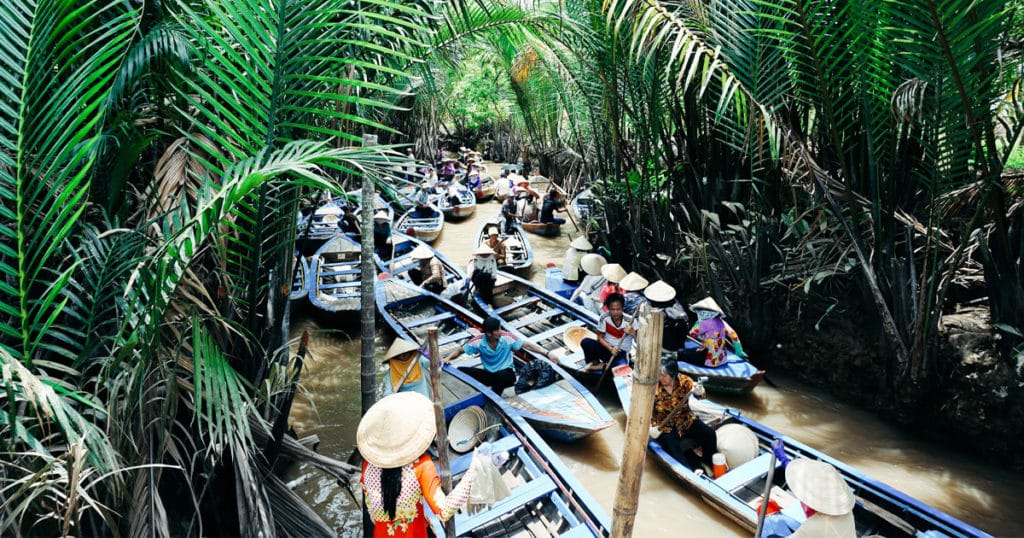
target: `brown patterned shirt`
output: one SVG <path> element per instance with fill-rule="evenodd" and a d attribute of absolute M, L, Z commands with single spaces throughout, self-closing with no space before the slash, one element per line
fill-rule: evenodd
<path fill-rule="evenodd" d="M 681 437 L 691 426 L 696 419 L 695 414 L 689 409 L 688 400 L 689 394 L 694 386 L 694 380 L 683 374 L 678 374 L 676 388 L 670 392 L 659 383 L 656 389 L 654 406 L 651 426 L 659 426 L 681 402 L 684 408 L 672 418 L 660 431 L 667 433 L 673 430 Z"/>

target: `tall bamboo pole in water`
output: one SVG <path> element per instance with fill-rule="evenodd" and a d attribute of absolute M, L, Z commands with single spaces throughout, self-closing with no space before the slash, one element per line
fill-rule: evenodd
<path fill-rule="evenodd" d="M 625 441 L 614 506 L 611 537 L 631 537 L 638 503 L 638 497 L 648 441 L 648 432 L 651 420 L 655 390 L 659 372 L 663 325 L 663 311 L 654 309 L 649 316 L 642 316 L 640 328 L 636 343 L 638 352 L 633 378 L 630 409 L 628 411 L 625 436 Z"/>
<path fill-rule="evenodd" d="M 375 329 L 375 312 L 374 289 L 376 274 L 373 255 L 373 237 L 374 187 L 372 178 L 364 173 L 362 177 L 361 202 L 361 298 L 360 310 L 361 342 L 360 364 L 361 394 L 361 410 L 363 415 L 375 403 L 376 395 Z M 376 135 L 363 134 L 363 146 L 368 147 L 377 145 Z"/>
<path fill-rule="evenodd" d="M 449 443 L 447 429 L 444 412 L 443 397 L 441 382 L 442 363 L 437 340 L 437 326 L 428 329 L 428 342 L 430 357 L 430 376 L 437 434 L 436 435 L 438 458 L 439 475 L 446 495 L 452 491 L 452 479 L 447 447 Z M 446 538 L 455 538 L 455 519 L 453 518 L 444 524 Z"/>

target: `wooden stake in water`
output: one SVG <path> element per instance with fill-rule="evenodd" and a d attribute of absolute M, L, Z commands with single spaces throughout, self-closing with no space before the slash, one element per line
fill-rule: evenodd
<path fill-rule="evenodd" d="M 664 318 L 662 310 L 653 310 L 650 315 L 642 317 L 637 341 L 638 353 L 633 379 L 631 402 L 627 417 L 624 448 L 614 506 L 611 537 L 631 537 L 638 504 L 638 497 L 648 441 L 648 433 L 652 416 L 655 391 L 660 367 L 660 356 Z"/>
<path fill-rule="evenodd" d="M 430 357 L 430 379 L 436 426 L 436 438 L 438 457 L 439 476 L 441 480 L 443 489 L 446 494 L 450 493 L 452 489 L 452 481 L 451 470 L 448 458 L 448 446 L 449 442 L 445 418 L 441 382 L 442 363 L 437 338 L 437 326 L 428 329 L 428 342 Z M 444 525 L 446 538 L 455 538 L 455 522 L 454 517 Z"/>

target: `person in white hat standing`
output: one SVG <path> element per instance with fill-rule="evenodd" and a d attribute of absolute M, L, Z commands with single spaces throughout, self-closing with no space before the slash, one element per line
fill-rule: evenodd
<path fill-rule="evenodd" d="M 591 251 L 594 248 L 585 235 L 581 235 L 572 241 L 566 251 L 562 267 L 562 278 L 564 282 L 571 284 L 575 284 L 579 282 L 580 278 L 580 265 L 582 261 L 582 257 Z"/>
<path fill-rule="evenodd" d="M 385 354 L 384 362 L 388 367 L 388 373 L 383 384 L 382 396 L 400 392 L 417 392 L 431 399 L 432 394 L 429 382 L 429 374 L 430 368 L 429 359 L 423 356 L 416 344 L 400 337 L 395 339 Z"/>
<path fill-rule="evenodd" d="M 435 293 L 441 293 L 445 285 L 444 271 L 442 263 L 436 257 L 431 249 L 421 244 L 410 253 L 410 257 L 418 262 L 418 266 L 409 270 L 409 276 L 413 283 L 418 285 L 428 291 Z"/>
<path fill-rule="evenodd" d="M 716 367 L 727 362 L 726 345 L 731 345 L 736 356 L 743 358 L 748 357 L 743 349 L 737 334 L 724 320 L 724 314 L 721 308 L 713 298 L 708 297 L 692 305 L 691 309 L 696 313 L 698 320 L 691 329 L 688 336 L 700 345 L 697 349 L 682 349 L 679 354 L 679 360 L 692 364 Z"/>
<path fill-rule="evenodd" d="M 392 234 L 390 218 L 386 211 L 380 210 L 375 213 L 373 217 L 373 229 L 374 247 L 378 255 L 383 259 L 390 259 L 392 252 Z"/>
<path fill-rule="evenodd" d="M 644 295 L 650 303 L 651 307 L 662 310 L 664 314 L 662 349 L 666 351 L 677 352 L 684 347 L 688 330 L 688 317 L 685 310 L 676 299 L 676 292 L 674 288 L 663 280 L 658 280 L 644 289 Z"/>
<path fill-rule="evenodd" d="M 600 290 L 606 281 L 601 272 L 601 268 L 607 263 L 604 257 L 598 254 L 591 253 L 583 256 L 581 260 L 580 265 L 585 275 L 579 285 L 570 297 L 571 301 L 578 304 L 595 313 L 600 313 L 600 303 L 596 300 Z"/>
<path fill-rule="evenodd" d="M 467 289 L 471 282 L 474 286 L 477 294 L 488 304 L 492 304 L 493 298 L 493 290 L 498 269 L 493 250 L 485 243 L 481 243 L 473 253 L 473 257 L 466 270 L 467 277 L 462 288 Z"/>
<path fill-rule="evenodd" d="M 806 521 L 801 522 L 782 512 L 777 512 L 765 518 L 762 537 L 826 538 L 853 538 L 857 536 L 853 511 L 856 504 L 856 499 L 851 489 L 837 470 L 830 463 L 803 458 L 799 458 L 788 463 L 785 468 L 786 482 L 791 492 L 800 501 Z"/>
<path fill-rule="evenodd" d="M 374 537 L 426 537 L 428 525 L 421 500 L 426 500 L 430 508 L 443 521 L 447 521 L 467 502 L 475 474 L 475 466 L 471 465 L 458 485 L 447 496 L 443 492 L 436 466 L 426 451 L 435 438 L 436 429 L 432 402 L 418 392 L 402 392 L 384 397 L 371 407 L 362 418 L 357 429 L 357 447 L 365 460 L 360 481 L 363 487 L 364 504 L 374 524 Z"/>
<path fill-rule="evenodd" d="M 619 284 L 624 292 L 624 310 L 627 315 L 634 316 L 637 310 L 642 304 L 648 302 L 643 292 L 649 283 L 644 277 L 635 272 L 631 272 L 623 278 Z"/>

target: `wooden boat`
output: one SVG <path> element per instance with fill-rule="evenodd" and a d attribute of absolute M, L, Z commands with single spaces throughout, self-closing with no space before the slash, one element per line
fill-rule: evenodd
<path fill-rule="evenodd" d="M 293 309 L 302 307 L 309 304 L 309 279 L 311 275 L 309 258 L 297 254 L 296 267 L 294 273 L 293 283 L 289 296 L 289 300 Z"/>
<path fill-rule="evenodd" d="M 374 192 L 374 213 L 384 210 L 388 215 L 390 222 L 394 222 L 394 208 L 384 200 L 379 192 Z M 361 200 L 362 190 L 354 190 L 346 192 L 346 196 L 350 198 L 356 207 L 355 215 L 361 215 L 362 207 Z"/>
<path fill-rule="evenodd" d="M 496 190 L 496 183 L 493 177 L 481 171 L 480 175 L 481 185 L 480 189 L 475 189 L 473 192 L 478 203 L 486 202 L 495 196 Z"/>
<path fill-rule="evenodd" d="M 564 332 L 571 327 L 581 327 L 594 332 L 598 319 L 596 315 L 573 303 L 516 275 L 499 271 L 494 288 L 494 305 L 487 304 L 477 294 L 473 294 L 474 302 L 486 315 L 498 317 L 507 323 L 510 332 L 543 348 L 553 351 L 561 367 L 586 381 L 597 381 L 601 372 L 584 372 L 585 361 L 582 351 L 569 349 L 563 341 Z"/>
<path fill-rule="evenodd" d="M 468 217 L 474 213 L 476 209 L 476 198 L 474 194 L 461 185 L 458 189 L 459 205 L 452 206 L 447 189 L 443 192 L 434 196 L 431 201 L 449 218 L 464 218 Z"/>
<path fill-rule="evenodd" d="M 600 537 L 611 535 L 611 521 L 608 515 L 583 487 L 569 469 L 526 421 L 502 399 L 457 369 L 446 366 L 442 381 L 442 398 L 445 408 L 445 420 L 451 422 L 459 411 L 482 418 L 476 439 L 487 442 L 491 454 L 507 454 L 507 460 L 497 467 L 510 495 L 487 507 L 478 507 L 477 511 L 460 512 L 453 518 L 456 537 L 481 536 L 542 537 L 554 536 L 571 537 L 595 536 Z M 472 461 L 472 452 L 461 453 L 452 450 L 450 442 L 448 449 L 452 476 L 458 481 Z M 445 532 L 438 519 L 427 509 L 434 536 L 444 536 Z M 453 440 L 457 447 L 464 440 Z M 464 447 L 470 450 L 475 441 Z"/>
<path fill-rule="evenodd" d="M 518 226 L 514 229 L 512 234 L 500 234 L 503 218 L 499 216 L 484 222 L 477 234 L 476 244 L 484 243 L 488 238 L 489 229 L 493 228 L 499 231 L 499 238 L 504 240 L 505 250 L 504 264 L 500 260 L 498 266 L 500 270 L 526 270 L 532 267 L 534 256 L 529 240 Z"/>
<path fill-rule="evenodd" d="M 384 281 L 377 287 L 376 300 L 379 313 L 397 334 L 421 345 L 426 344 L 427 329 L 437 325 L 440 352 L 445 356 L 480 333 L 483 321 L 479 316 L 441 296 L 428 292 L 404 280 L 392 278 Z M 592 394 L 558 366 L 548 363 L 555 372 L 557 381 L 547 386 L 516 394 L 510 389 L 501 395 L 503 401 L 546 437 L 564 442 L 576 441 L 612 425 L 614 421 Z M 517 370 L 530 361 L 547 361 L 546 359 L 524 349 L 516 353 Z M 456 366 L 479 366 L 479 356 L 464 356 L 452 363 Z"/>
<path fill-rule="evenodd" d="M 524 231 L 547 237 L 559 237 L 562 224 L 553 222 L 549 223 L 542 223 L 538 221 L 534 221 L 530 222 L 521 222 L 520 225 Z"/>
<path fill-rule="evenodd" d="M 732 351 L 727 351 L 727 358 L 726 362 L 716 367 L 710 367 L 702 365 L 696 365 L 677 360 L 680 371 L 692 378 L 707 377 L 704 385 L 707 390 L 713 392 L 733 394 L 746 394 L 753 390 L 764 377 L 765 371 L 759 369 L 748 361 L 735 355 Z M 677 352 L 668 352 L 663 350 L 662 356 L 669 359 L 675 358 Z M 697 344 L 688 340 L 685 345 L 690 349 L 697 349 Z"/>
<path fill-rule="evenodd" d="M 748 461 L 741 461 L 716 479 L 711 469 L 703 469 L 698 473 L 673 458 L 654 440 L 649 440 L 648 449 L 655 460 L 673 478 L 748 531 L 755 532 L 758 523 L 757 508 L 762 499 L 770 466 L 772 462 L 771 441 L 780 438 L 790 459 L 805 458 L 827 462 L 835 467 L 853 491 L 856 501 L 854 512 L 857 536 L 989 536 L 983 532 L 893 488 L 861 473 L 848 465 L 742 415 L 739 411 L 721 406 L 713 402 L 690 397 L 690 408 L 713 429 L 745 427 L 756 437 L 757 455 Z M 781 508 L 782 513 L 801 523 L 805 518 L 800 503 L 786 488 L 785 475 L 779 463 L 775 462 L 772 488 L 769 500 Z M 628 413 L 632 386 L 632 369 L 624 364 L 613 369 L 615 385 L 624 410 Z"/>
<path fill-rule="evenodd" d="M 336 234 L 316 251 L 310 263 L 309 300 L 312 305 L 321 311 L 331 314 L 343 314 L 356 311 L 360 308 L 361 244 L 348 234 Z"/>
<path fill-rule="evenodd" d="M 589 219 L 593 203 L 593 195 L 591 189 L 588 188 L 581 191 L 574 196 L 570 203 L 570 208 L 577 218 L 583 220 Z"/>
<path fill-rule="evenodd" d="M 395 226 L 395 230 L 402 233 L 413 236 L 425 242 L 431 243 L 438 238 L 444 226 L 444 213 L 432 205 L 428 205 L 432 214 L 422 214 L 416 213 L 416 208 L 410 209 L 400 216 Z"/>
<path fill-rule="evenodd" d="M 465 278 L 465 273 L 447 257 L 418 238 L 410 235 L 396 232 L 392 237 L 394 248 L 394 258 L 388 261 L 375 254 L 375 261 L 379 270 L 383 273 L 387 273 L 395 277 L 409 280 L 409 270 L 418 267 L 418 261 L 411 258 L 411 254 L 414 249 L 421 245 L 431 250 L 436 258 L 441 262 L 444 269 L 446 287 Z"/>
<path fill-rule="evenodd" d="M 325 242 L 339 232 L 338 223 L 343 213 L 342 205 L 347 203 L 343 200 L 333 200 L 320 206 L 309 216 L 300 220 L 297 227 L 296 236 L 297 246 L 302 249 L 305 256 L 311 254 Z"/>

